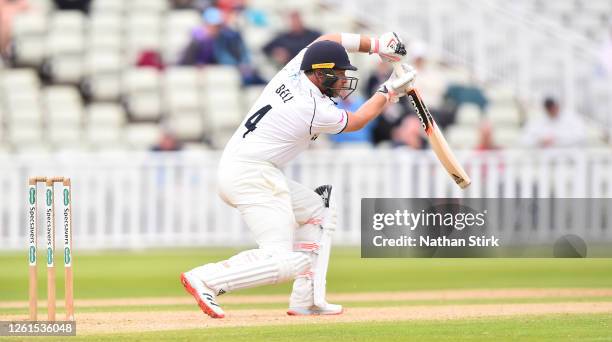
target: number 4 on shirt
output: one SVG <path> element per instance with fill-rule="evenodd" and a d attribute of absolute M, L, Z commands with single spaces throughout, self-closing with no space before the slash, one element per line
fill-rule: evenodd
<path fill-rule="evenodd" d="M 245 124 L 247 131 L 243 134 L 243 138 L 245 138 L 247 134 L 253 131 L 257 128 L 257 124 L 263 117 L 266 113 L 272 109 L 272 105 L 266 105 L 253 114 L 251 117 L 249 117 Z"/>

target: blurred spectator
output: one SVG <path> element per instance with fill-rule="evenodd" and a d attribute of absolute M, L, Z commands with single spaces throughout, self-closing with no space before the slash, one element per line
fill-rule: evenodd
<path fill-rule="evenodd" d="M 138 56 L 136 63 L 136 67 L 147 68 L 154 68 L 160 71 L 164 71 L 166 66 L 162 57 L 158 51 L 152 50 L 143 50 Z"/>
<path fill-rule="evenodd" d="M 174 9 L 191 9 L 195 8 L 194 0 L 170 0 L 170 6 Z"/>
<path fill-rule="evenodd" d="M 206 9 L 210 7 L 215 5 L 216 0 L 169 0 L 172 9 L 192 9 L 196 10 L 201 13 Z M 101 0 L 96 0 L 99 1 Z"/>
<path fill-rule="evenodd" d="M 352 132 L 348 132 L 340 134 L 329 135 L 330 140 L 335 143 L 371 143 L 372 139 L 371 137 L 373 126 L 373 122 L 370 122 L 360 130 Z M 357 94 L 354 94 L 341 101 L 338 103 L 338 107 L 346 110 L 351 112 L 355 112 L 365 101 L 365 99 Z"/>
<path fill-rule="evenodd" d="M 428 58 L 427 46 L 422 42 L 416 42 L 411 45 L 410 50 L 413 66 L 417 69 L 418 75 L 415 85 L 426 102 L 430 110 L 441 108 L 443 104 L 444 94 L 448 86 L 449 81 L 435 66 Z"/>
<path fill-rule="evenodd" d="M 524 129 L 521 140 L 524 146 L 531 147 L 549 148 L 572 147 L 579 147 L 586 143 L 586 128 L 580 119 L 575 113 L 561 112 L 560 107 L 556 100 L 552 98 L 546 98 L 544 102 L 544 108 L 547 116 L 532 119 L 528 121 Z"/>
<path fill-rule="evenodd" d="M 369 77 L 367 81 L 366 90 L 366 97 L 369 97 L 376 92 L 379 86 L 387 80 L 390 75 L 392 71 L 392 66 L 388 63 L 380 62 L 376 68 L 373 72 Z"/>
<path fill-rule="evenodd" d="M 218 8 L 212 7 L 203 12 L 204 25 L 193 30 L 191 40 L 184 53 L 180 61 L 181 65 L 193 65 L 200 66 L 208 64 L 213 64 L 232 65 L 237 67 L 240 71 L 244 85 L 259 84 L 266 83 L 259 76 L 255 68 L 251 65 L 248 51 L 240 33 L 230 28 L 225 25 L 223 14 Z"/>
<path fill-rule="evenodd" d="M 401 124 L 402 119 L 411 113 L 411 109 L 407 102 L 406 97 L 402 97 L 398 103 L 394 104 L 389 104 L 385 109 L 372 123 L 371 141 L 375 145 L 392 140 L 392 130 L 397 126 Z M 374 94 L 381 83 L 385 82 L 388 78 L 392 70 L 391 66 L 387 63 L 381 62 L 367 80 L 366 91 L 365 96 L 368 98 Z"/>
<path fill-rule="evenodd" d="M 12 25 L 14 16 L 25 11 L 29 10 L 30 6 L 28 0 L 0 0 L 0 57 L 8 58 L 10 54 L 10 45 L 12 37 Z"/>
<path fill-rule="evenodd" d="M 398 126 L 392 130 L 392 140 L 393 146 L 405 146 L 414 149 L 423 149 L 427 147 L 427 142 L 421 132 L 422 128 L 421 127 L 420 120 L 414 115 L 410 115 L 403 118 Z"/>
<path fill-rule="evenodd" d="M 455 112 L 462 104 L 469 103 L 477 105 L 483 114 L 485 112 L 488 105 L 488 101 L 483 92 L 479 87 L 471 85 L 465 85 L 453 84 L 448 87 L 444 96 L 445 102 L 443 106 L 443 110 Z"/>
<path fill-rule="evenodd" d="M 494 144 L 493 133 L 493 128 L 490 122 L 486 120 L 480 123 L 479 130 L 479 141 L 475 149 L 480 151 L 484 150 L 494 150 L 500 148 Z"/>
<path fill-rule="evenodd" d="M 454 122 L 454 118 L 457 108 L 457 104 L 450 104 L 447 106 L 445 94 L 451 81 L 428 58 L 427 46 L 423 42 L 417 41 L 410 45 L 410 53 L 412 57 L 412 63 L 417 70 L 418 74 L 415 84 L 423 98 L 428 108 L 435 118 L 439 127 L 443 128 Z"/>
<path fill-rule="evenodd" d="M 152 50 L 144 50 L 139 54 L 136 65 L 139 67 L 149 67 L 157 69 L 158 71 L 162 71 L 166 68 L 162 57 L 158 51 Z"/>
<path fill-rule="evenodd" d="M 268 18 L 265 12 L 254 8 L 248 5 L 248 0 L 219 0 L 216 6 L 226 13 L 227 21 L 228 25 L 240 31 L 246 30 L 250 27 L 264 27 L 268 25 Z"/>
<path fill-rule="evenodd" d="M 174 151 L 178 151 L 182 149 L 182 147 L 180 143 L 173 134 L 168 131 L 164 131 L 158 144 L 152 148 L 152 151 L 159 152 Z"/>
<path fill-rule="evenodd" d="M 206 10 L 203 15 L 203 25 L 192 30 L 191 35 L 191 39 L 180 60 L 179 64 L 184 65 L 191 65 L 202 66 L 208 64 L 217 64 L 217 59 L 215 53 L 215 40 L 219 30 L 220 30 L 223 22 L 224 21 L 219 10 L 210 12 Z"/>
<path fill-rule="evenodd" d="M 54 0 L 55 6 L 57 9 L 62 10 L 77 10 L 88 14 L 91 1 L 92 0 Z M 104 1 L 102 0 L 97 0 L 100 1 Z"/>
<path fill-rule="evenodd" d="M 483 120 L 479 127 L 479 141 L 475 149 L 476 154 L 481 154 L 486 152 L 500 149 L 500 146 L 495 145 L 493 136 L 494 136 L 493 126 L 491 124 L 488 120 Z M 481 164 L 480 169 L 480 176 L 483 181 L 492 173 L 503 174 L 505 169 L 505 162 L 501 159 L 499 165 L 487 165 L 487 163 Z"/>
<path fill-rule="evenodd" d="M 281 33 L 271 41 L 263 47 L 264 53 L 275 61 L 280 66 L 284 65 L 287 63 L 309 44 L 321 35 L 320 32 L 306 28 L 303 23 L 300 13 L 297 11 L 292 11 L 289 15 L 289 24 L 290 30 L 286 32 Z"/>

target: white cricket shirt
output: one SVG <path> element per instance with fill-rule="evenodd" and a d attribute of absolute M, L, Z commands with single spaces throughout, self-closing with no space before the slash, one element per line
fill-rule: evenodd
<path fill-rule="evenodd" d="M 227 159 L 269 162 L 280 168 L 303 151 L 322 133 L 336 134 L 342 132 L 348 123 L 348 115 L 346 111 L 338 108 L 330 98 L 322 93 L 307 77 L 300 69 L 301 63 L 306 49 L 304 49 L 295 57 L 270 81 L 249 111 L 245 118 L 225 147 L 223 154 L 223 159 Z"/>

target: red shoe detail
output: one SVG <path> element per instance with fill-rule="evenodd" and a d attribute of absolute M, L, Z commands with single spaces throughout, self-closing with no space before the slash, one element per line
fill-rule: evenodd
<path fill-rule="evenodd" d="M 204 313 L 213 318 L 222 318 L 226 317 L 222 314 L 217 313 L 211 308 L 202 300 L 200 298 L 197 292 L 189 283 L 185 277 L 184 274 L 181 274 L 181 281 L 186 291 L 193 296 L 196 300 L 199 306 Z"/>

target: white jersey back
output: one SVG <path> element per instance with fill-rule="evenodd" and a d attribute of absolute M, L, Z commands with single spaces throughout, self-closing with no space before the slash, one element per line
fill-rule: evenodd
<path fill-rule="evenodd" d="M 307 77 L 300 69 L 301 63 L 306 49 L 304 49 L 281 70 L 275 76 L 267 85 L 253 106 L 224 149 L 223 158 L 240 160 L 269 162 L 280 168 L 294 158 L 301 152 L 308 148 L 309 144 L 317 138 L 320 133 L 327 133 L 336 134 L 344 130 L 348 122 L 348 114 L 344 110 L 337 108 L 332 100 L 323 94 Z"/>

